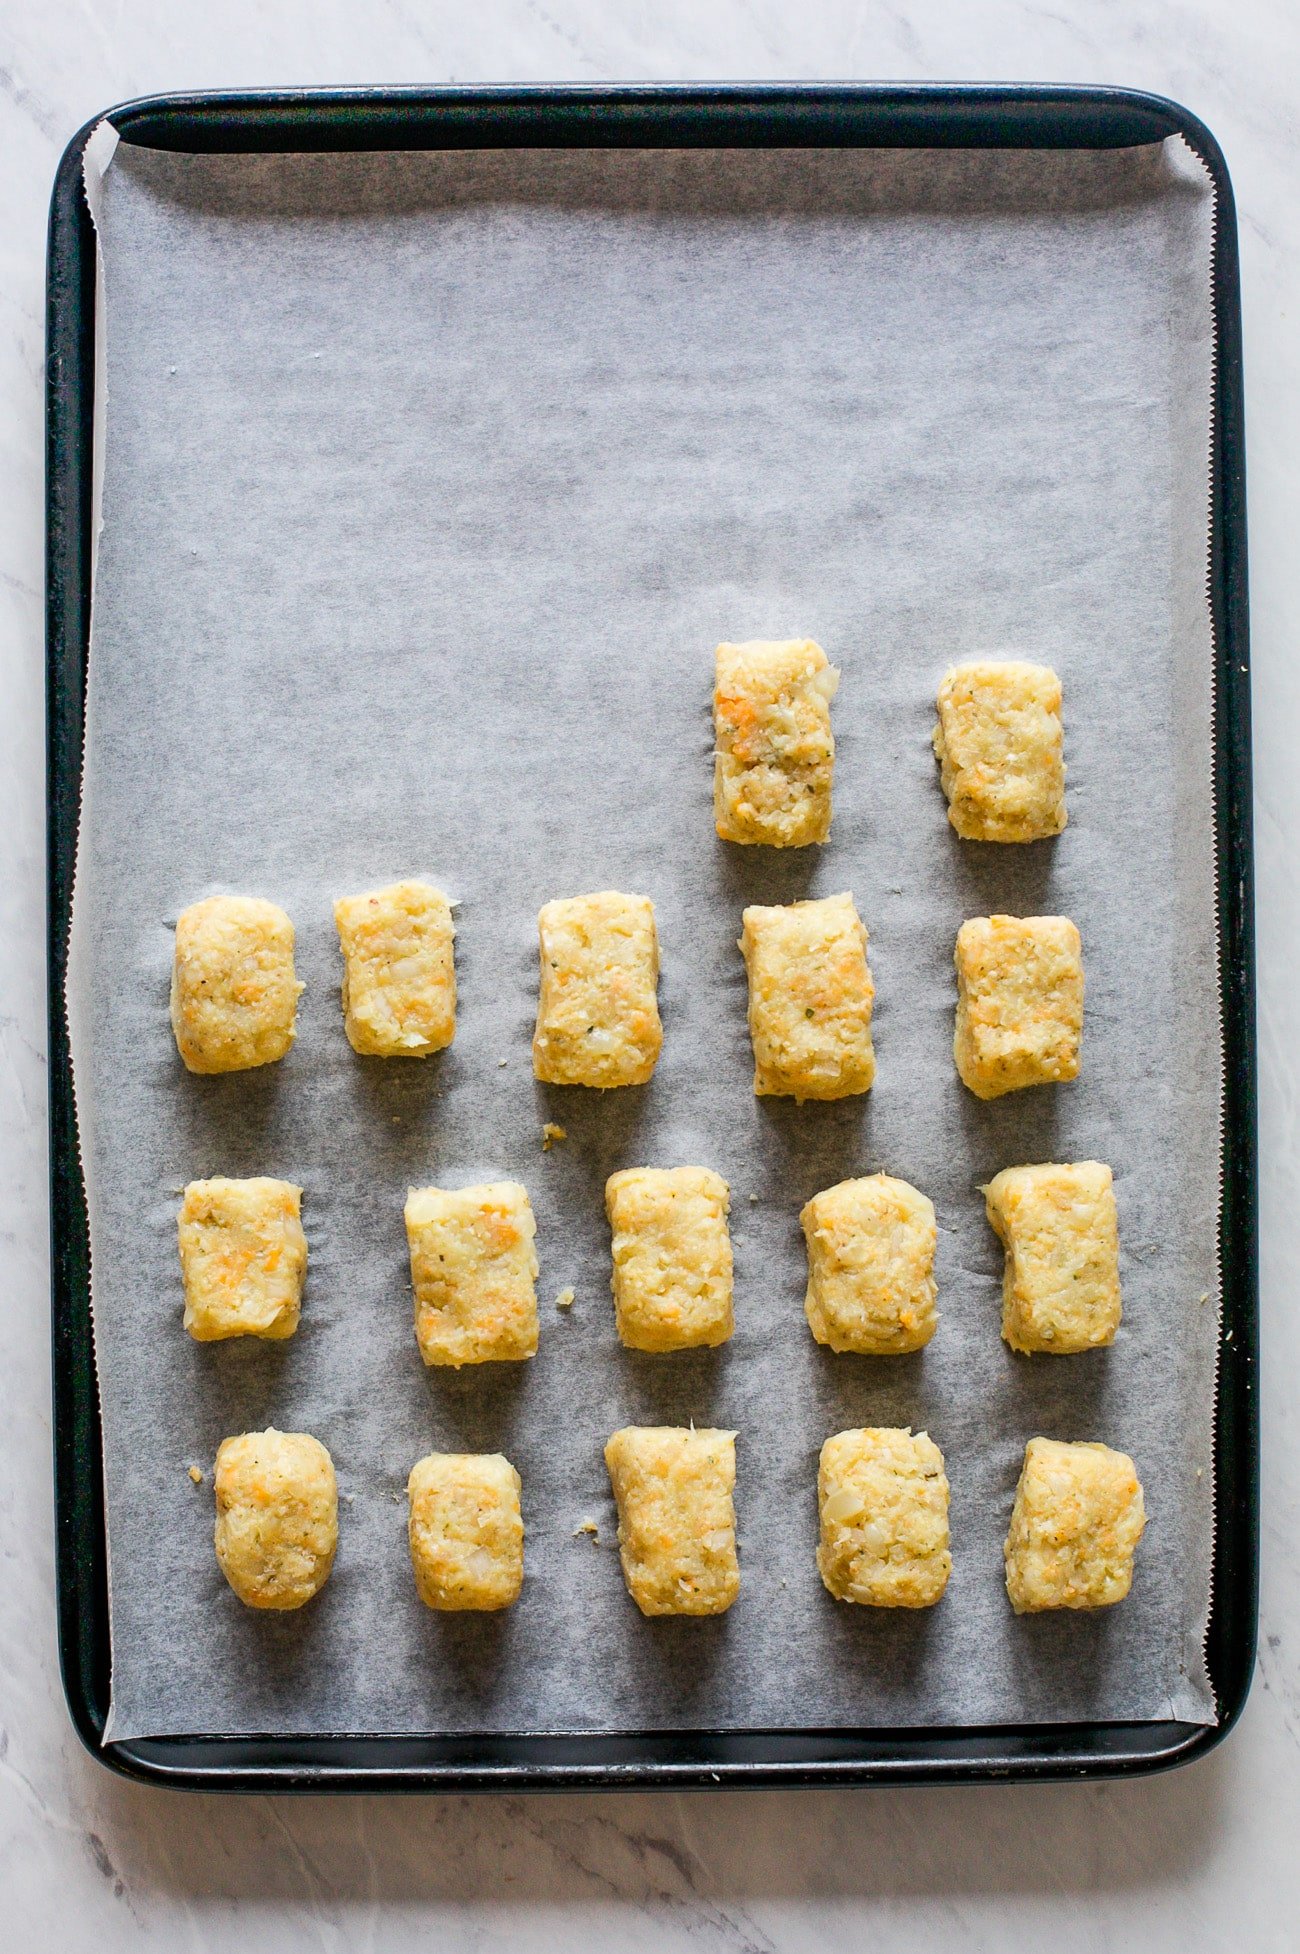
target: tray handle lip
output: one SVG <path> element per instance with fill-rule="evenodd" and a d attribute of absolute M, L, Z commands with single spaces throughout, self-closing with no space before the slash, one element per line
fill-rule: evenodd
<path fill-rule="evenodd" d="M 200 1764 L 172 1761 L 168 1751 L 198 1745 L 235 1752 L 255 1747 L 261 1739 L 138 1739 L 98 1744 L 77 1728 L 92 1755 L 110 1771 L 134 1781 L 183 1791 L 264 1792 L 345 1795 L 382 1793 L 613 1790 L 706 1790 L 787 1787 L 835 1789 L 871 1786 L 941 1787 L 961 1783 L 1067 1782 L 1101 1778 L 1131 1779 L 1162 1774 L 1208 1754 L 1223 1741 L 1241 1706 L 1215 1726 L 1168 1722 L 1097 1726 L 1112 1731 L 1124 1728 L 1151 1740 L 1147 1749 L 1115 1752 L 1080 1739 L 1077 1750 L 1055 1751 L 1037 1758 L 1003 1752 L 978 1758 L 904 1755 L 794 1761 L 713 1759 L 473 1762 L 451 1760 L 404 1767 L 336 1762 L 312 1756 L 313 1739 L 282 1740 L 297 1754 L 275 1765 L 234 1757 Z M 969 1741 L 1032 1732 L 1049 1738 L 1055 1728 L 1084 1733 L 1090 1726 L 964 1726 L 955 1732 L 934 1727 L 914 1731 L 862 1731 L 863 1736 L 926 1740 L 957 1735 Z M 844 1727 L 830 1734 L 845 1740 L 858 1733 Z M 315 1742 L 344 1745 L 355 1740 L 329 1738 Z"/>
<path fill-rule="evenodd" d="M 88 119 L 69 141 L 57 167 L 50 206 L 47 270 L 47 904 L 51 1205 L 58 1647 L 64 1695 L 77 1737 L 101 1766 L 137 1781 L 188 1789 L 341 1791 L 751 1785 L 768 1784 L 939 1783 L 1146 1775 L 1180 1765 L 1217 1747 L 1238 1722 L 1252 1680 L 1258 1622 L 1257 1169 L 1249 668 L 1239 274 L 1235 200 L 1224 154 L 1208 126 L 1177 101 L 1148 91 L 1083 84 L 816 81 L 398 86 L 173 92 L 128 99 Z M 429 1766 L 406 1773 L 327 1766 L 173 1767 L 158 1740 L 103 1743 L 106 1657 L 104 1570 L 88 1557 L 69 1506 L 102 1506 L 97 1387 L 66 1403 L 62 1369 L 73 1345 L 68 1306 L 85 1290 L 76 1263 L 84 1251 L 84 1210 L 62 999 L 71 869 L 67 811 L 53 797 L 79 798 L 82 688 L 69 701 L 61 682 L 85 658 L 84 530 L 89 517 L 87 459 L 77 426 L 86 402 L 74 361 L 94 323 L 84 304 L 95 244 L 80 180 L 85 146 L 104 119 L 133 145 L 180 119 L 249 124 L 266 116 L 311 123 L 351 114 L 435 117 L 449 111 L 591 113 L 581 139 L 598 147 L 596 115 L 677 109 L 715 119 L 728 111 L 753 111 L 754 121 L 732 147 L 762 141 L 760 118 L 803 110 L 985 116 L 1037 110 L 1045 120 L 1090 111 L 1151 142 L 1179 134 L 1201 158 L 1218 192 L 1213 300 L 1220 343 L 1215 396 L 1214 550 L 1211 570 L 1223 718 L 1215 731 L 1227 763 L 1220 777 L 1220 899 L 1224 916 L 1224 1011 L 1239 1064 L 1225 1087 L 1239 1114 L 1223 1204 L 1234 1256 L 1224 1271 L 1224 1320 L 1233 1341 L 1221 1345 L 1220 1406 L 1230 1402 L 1239 1429 L 1230 1455 L 1220 1422 L 1215 1446 L 1235 1463 L 1231 1582 L 1216 1581 L 1209 1628 L 1223 1666 L 1216 1725 L 1146 1724 L 1152 1738 L 1169 1733 L 1163 1748 L 1117 1756 L 1082 1747 L 1072 1758 L 786 1764 Z M 988 133 L 953 147 L 1090 147 L 1075 118 L 1073 139 L 1045 142 L 1028 121 L 1010 141 Z M 88 1424 L 93 1462 L 89 1485 L 77 1446 Z M 861 133 L 841 136 L 838 146 L 876 146 Z M 329 141 L 288 147 L 340 148 L 336 130 Z"/>
<path fill-rule="evenodd" d="M 762 122 L 786 114 L 807 118 L 809 132 L 800 139 L 790 131 L 772 141 L 830 142 L 827 130 L 814 128 L 812 117 L 842 113 L 928 115 L 966 127 L 943 137 L 943 146 L 1039 147 L 1123 146 L 1181 134 L 1202 157 L 1220 189 L 1232 193 L 1227 166 L 1218 142 L 1200 118 L 1174 99 L 1154 92 L 1105 84 L 925 81 L 747 81 L 392 85 L 176 91 L 123 99 L 90 118 L 67 144 L 57 175 L 77 169 L 90 133 L 108 119 L 124 141 L 142 146 L 239 150 L 277 146 L 248 141 L 262 119 L 267 132 L 305 134 L 323 117 L 355 115 L 365 123 L 391 118 L 469 113 L 527 115 L 540 125 L 530 140 L 551 147 L 539 127 L 546 116 L 583 114 L 571 140 L 596 146 L 617 146 L 619 116 L 688 114 L 701 118 L 689 142 L 682 143 L 684 128 L 660 130 L 657 142 L 671 146 L 717 146 L 706 125 L 729 111 L 750 117 L 735 147 L 767 141 Z M 1112 133 L 1096 144 L 1079 138 L 1080 112 L 1112 118 Z M 1051 118 L 1073 118 L 1073 139 L 1050 143 Z M 176 124 L 194 124 L 180 140 L 153 145 L 148 140 Z M 191 140 L 206 125 L 217 135 L 230 123 L 231 143 Z M 331 127 L 328 141 L 286 143 L 285 149 L 342 147 Z M 1021 129 L 993 129 L 997 117 L 1022 118 Z M 863 136 L 843 131 L 838 143 L 849 147 Z M 976 117 L 990 118 L 985 133 L 972 142 L 968 132 L 986 127 Z M 1040 111 L 1041 122 L 1029 121 L 1030 111 Z"/>

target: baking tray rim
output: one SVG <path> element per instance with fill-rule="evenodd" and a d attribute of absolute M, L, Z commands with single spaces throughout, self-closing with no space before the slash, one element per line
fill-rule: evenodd
<path fill-rule="evenodd" d="M 1193 114 L 1163 96 L 1109 87 L 934 82 L 377 88 L 175 93 L 131 100 L 94 117 L 73 137 L 59 163 L 51 201 L 47 266 L 46 476 L 47 660 L 47 898 L 54 1473 L 57 1634 L 65 1701 L 79 1738 L 98 1761 L 126 1777 L 176 1788 L 243 1791 L 506 1790 L 976 1782 L 1133 1776 L 1167 1769 L 1207 1753 L 1236 1725 L 1250 1686 L 1256 1645 L 1259 1536 L 1256 1073 L 1249 674 L 1241 321 L 1235 205 L 1228 170 L 1215 138 Z M 1216 214 L 1212 301 L 1216 328 L 1208 576 L 1215 654 L 1214 793 L 1224 1046 L 1223 1188 L 1219 1219 L 1223 1298 L 1215 1420 L 1215 1552 L 1206 1652 L 1220 1720 L 1209 1727 L 1174 1721 L 735 1732 L 687 1731 L 562 1736 L 492 1735 L 173 1737 L 102 1743 L 109 1690 L 107 1576 L 100 1417 L 89 1307 L 89 1248 L 63 993 L 79 804 L 90 593 L 96 245 L 80 177 L 86 143 L 105 118 L 127 143 L 192 151 L 594 146 L 1122 147 L 1181 135 L 1211 172 Z"/>

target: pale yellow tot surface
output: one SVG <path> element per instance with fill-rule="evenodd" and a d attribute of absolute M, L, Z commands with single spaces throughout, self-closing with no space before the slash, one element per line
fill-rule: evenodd
<path fill-rule="evenodd" d="M 270 1429 L 227 1438 L 217 1452 L 214 1477 L 216 1507 L 215 1552 L 222 1572 L 240 1600 L 252 1608 L 286 1611 L 299 1608 L 321 1590 L 331 1571 L 337 1544 L 337 1489 L 333 1464 L 326 1448 L 313 1436 Z"/>
<path fill-rule="evenodd" d="M 670 1169 L 630 1168 L 611 1175 L 606 1185 L 606 1206 L 612 1233 L 612 1286 L 618 1335 L 625 1346 L 651 1353 L 719 1345 L 731 1336 L 734 1325 L 732 1298 L 732 1253 L 728 1227 L 729 1191 L 726 1181 L 709 1169 L 689 1166 Z"/>
<path fill-rule="evenodd" d="M 533 1048 L 534 1076 L 547 1083 L 607 1088 L 647 1083 L 653 1073 L 663 1043 L 657 1000 L 659 957 L 653 902 L 643 896 L 604 891 L 586 896 L 549 902 L 539 911 L 540 989 Z"/>
<path fill-rule="evenodd" d="M 952 1566 L 949 1548 L 949 1490 L 942 1453 L 926 1433 L 913 1434 L 910 1429 L 867 1428 L 840 1432 L 827 1440 L 821 1450 L 818 1481 L 820 1531 L 817 1564 L 827 1590 L 840 1601 L 876 1607 L 924 1608 L 935 1604 L 944 1593 Z"/>
<path fill-rule="evenodd" d="M 937 691 L 938 721 L 932 736 L 952 826 L 963 839 L 1021 844 L 1058 835 L 1067 824 L 1060 681 L 1051 667 L 1017 660 L 971 662 L 949 670 Z"/>
<path fill-rule="evenodd" d="M 874 986 L 866 955 L 868 937 L 850 893 L 778 907 L 752 906 L 745 909 L 740 944 L 747 968 L 749 988 L 749 1025 L 755 1060 L 754 1092 L 759 1095 L 792 1096 L 798 1100 L 831 1100 L 869 1091 L 876 1073 L 871 1027 Z"/>
<path fill-rule="evenodd" d="M 836 1351 L 883 1355 L 915 1351 L 930 1341 L 937 1327 L 936 1286 L 933 1269 L 937 1235 L 935 1212 L 929 1199 L 905 1181 L 881 1174 L 842 1182 L 813 1196 L 800 1213 L 807 1246 L 809 1276 L 804 1309 L 814 1338 Z"/>
<path fill-rule="evenodd" d="M 426 1365 L 459 1367 L 465 1364 L 526 1359 L 537 1351 L 535 1221 L 526 1190 L 516 1182 L 500 1182 L 447 1191 L 433 1187 L 409 1190 L 405 1212 L 415 1306 L 415 1332 Z"/>
<path fill-rule="evenodd" d="M 308 1249 L 300 1218 L 301 1187 L 271 1178 L 233 1179 L 215 1178 L 187 1185 L 177 1223 L 184 1292 L 184 1328 L 198 1341 L 215 1341 L 245 1335 L 277 1340 L 293 1336 L 298 1324 Z"/>
<path fill-rule="evenodd" d="M 1004 1554 L 1007 1592 L 1017 1614 L 1054 1609 L 1091 1609 L 1114 1605 L 1128 1595 L 1132 1581 L 1134 1553 L 1145 1526 L 1143 1491 L 1131 1458 L 1100 1443 L 1065 1443 L 1035 1436 L 1026 1447 Z"/>
<path fill-rule="evenodd" d="M 619 1515 L 618 1534 L 621 1562 L 628 1591 L 644 1615 L 711 1615 L 726 1611 L 738 1595 L 740 1585 L 732 1494 L 735 1482 L 735 1432 L 671 1427 L 628 1427 L 611 1435 L 604 1452 Z"/>
<path fill-rule="evenodd" d="M 715 820 L 718 836 L 734 843 L 797 847 L 826 841 L 831 824 L 834 746 L 829 707 L 839 679 L 819 644 L 808 639 L 720 644 L 716 651 L 714 705 L 715 735 Z"/>
<path fill-rule="evenodd" d="M 455 932 L 450 903 L 442 890 L 420 881 L 405 881 L 337 901 L 333 907 L 344 963 L 342 998 L 346 1036 L 360 1055 L 387 1057 L 423 1057 L 448 1047 L 453 1041 L 456 1021 Z"/>
<path fill-rule="evenodd" d="M 437 1611 L 492 1611 L 510 1607 L 520 1595 L 523 1577 L 524 1529 L 521 1515 L 519 1474 L 503 1455 L 431 1454 L 417 1462 L 408 1476 L 409 1542 L 417 1589 L 424 1604 Z"/>
<path fill-rule="evenodd" d="M 972 1092 L 985 1101 L 1028 1086 L 1073 1080 L 1078 1074 L 1083 1016 L 1084 978 L 1078 929 L 1068 918 L 992 916 L 967 920 L 958 931 L 955 952 L 958 987 L 953 1056 L 960 1077 Z"/>
<path fill-rule="evenodd" d="M 189 906 L 177 919 L 171 993 L 171 1019 L 179 1053 L 189 1071 L 209 1075 L 253 1068 L 282 1059 L 295 1040 L 297 999 L 303 988 L 294 970 L 294 927 L 283 909 L 260 898 L 214 897 Z"/>
<path fill-rule="evenodd" d="M 1071 1354 L 1112 1343 L 1121 1320 L 1117 1214 L 1110 1168 L 1099 1161 L 1004 1168 L 984 1190 L 988 1218 L 1005 1247 L 1002 1336 L 1017 1351 Z"/>

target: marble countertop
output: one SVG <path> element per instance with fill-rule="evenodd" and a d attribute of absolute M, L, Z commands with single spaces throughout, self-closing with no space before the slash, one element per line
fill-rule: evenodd
<path fill-rule="evenodd" d="M 0 883 L 0 1225 L 6 1276 L 0 1320 L 0 1881 L 17 1946 L 50 1929 L 67 1954 L 122 1948 L 397 1950 L 412 1948 L 797 1950 L 823 1944 L 891 1951 L 1046 1944 L 1057 1954 L 1295 1946 L 1300 1877 L 1300 1453 L 1294 1380 L 1300 1373 L 1300 1320 L 1286 1287 L 1286 1227 L 1300 1200 L 1300 895 L 1286 849 L 1300 830 L 1300 585 L 1291 568 L 1300 518 L 1300 13 L 1285 0 L 731 0 L 215 0 L 201 8 L 154 0 L 0 0 L 0 669 L 0 825 L 6 868 Z M 44 240 L 50 181 L 63 144 L 84 119 L 115 101 L 163 89 L 278 84 L 705 78 L 1009 79 L 1121 83 L 1174 95 L 1215 130 L 1234 176 L 1241 223 L 1249 432 L 1259 896 L 1265 1457 L 1263 1602 L 1258 1676 L 1239 1729 L 1206 1760 L 1169 1777 L 1131 1784 L 928 1791 L 382 1800 L 181 1797 L 119 1782 L 83 1753 L 64 1712 L 54 1645 L 49 1459 L 43 944 L 42 547 Z"/>

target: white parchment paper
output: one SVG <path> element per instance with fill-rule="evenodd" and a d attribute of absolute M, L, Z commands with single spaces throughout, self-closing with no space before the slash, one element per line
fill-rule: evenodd
<path fill-rule="evenodd" d="M 69 1004 L 88 1192 L 106 1461 L 114 1661 L 112 1734 L 607 1730 L 1214 1716 L 1200 1654 L 1208 1600 L 1220 1075 L 1211 840 L 1211 645 L 1205 595 L 1212 201 L 1205 173 L 1180 145 L 1117 153 L 507 153 L 267 158 L 172 156 L 121 146 L 102 186 L 108 368 L 105 471 Z M 806 1108 L 753 1098 L 738 931 L 742 906 L 852 888 L 871 933 L 880 1080 L 868 1098 Z M 808 633 L 842 666 L 833 839 L 820 851 L 738 850 L 713 837 L 708 702 L 717 640 Z M 661 923 L 665 1052 L 651 1086 L 601 1095 L 536 1086 L 528 1062 L 540 903 L 608 885 L 651 894 Z M 644 1622 L 622 1588 L 601 1446 L 619 1424 L 692 1419 L 737 1428 L 742 1597 L 724 1619 Z M 1112 1350 L 1064 1360 L 1013 1356 L 999 1340 L 1001 1258 L 977 1188 L 1004 1164 L 1093 1156 L 1113 1164 L 1121 1221 L 1125 1322 Z M 542 1349 L 530 1365 L 425 1373 L 413 1337 L 402 1206 L 407 1185 L 512 1176 L 528 1184 L 540 1226 Z M 981 849 L 952 836 L 929 747 L 935 685 L 949 661 L 989 652 L 1048 659 L 1065 680 L 1070 827 L 1055 845 Z M 826 1434 L 862 1422 L 926 1427 L 944 1448 L 952 1487 L 953 1580 L 941 1606 L 920 1615 L 844 1608 L 825 1595 L 814 1568 L 816 1454 Z M 823 1352 L 805 1329 L 799 1205 L 835 1179 L 884 1167 L 927 1190 L 939 1210 L 940 1333 L 923 1355 L 875 1361 Z M 615 1167 L 701 1161 L 732 1182 L 738 1331 L 722 1351 L 657 1358 L 623 1352 L 613 1330 L 602 1184 Z M 966 915 L 1066 912 L 1083 932 L 1088 1000 L 1081 1080 L 979 1105 L 951 1066 L 953 935 Z M 1015 1620 L 1003 1594 L 1001 1548 L 1023 1443 L 1033 1434 L 1108 1440 L 1136 1456 L 1151 1515 L 1130 1600 L 1106 1614 Z M 294 917 L 304 994 L 297 1047 L 282 1065 L 212 1080 L 183 1072 L 166 1018 L 173 919 L 185 903 L 219 890 L 270 896 Z M 212 1557 L 211 1458 L 224 1435 L 271 1423 L 318 1434 L 334 1455 L 342 1492 L 339 1560 L 323 1596 L 298 1615 L 245 1612 Z M 431 877 L 458 897 L 460 1020 L 454 1049 L 427 1064 L 358 1060 L 342 1036 L 332 897 L 407 873 Z M 301 1180 L 311 1257 L 301 1331 L 289 1344 L 194 1345 L 182 1332 L 174 1212 L 188 1178 L 265 1173 Z M 523 1475 L 528 1581 L 507 1617 L 434 1617 L 419 1605 L 408 1568 L 403 1488 L 410 1463 L 430 1449 L 504 1449 Z M 570 1136 L 543 1156 L 543 1120 Z"/>

